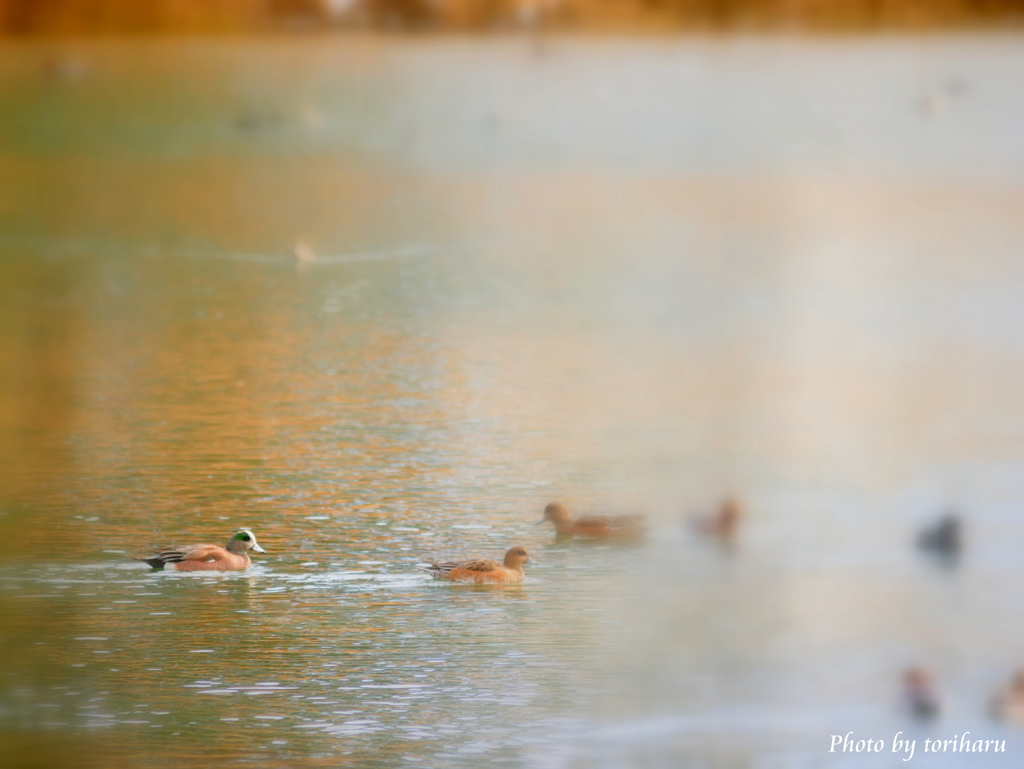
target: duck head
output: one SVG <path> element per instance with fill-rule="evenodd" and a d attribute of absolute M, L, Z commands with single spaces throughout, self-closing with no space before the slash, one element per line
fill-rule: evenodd
<path fill-rule="evenodd" d="M 536 564 L 537 562 L 531 558 L 526 548 L 522 546 L 514 546 L 507 551 L 504 558 L 504 565 L 508 568 L 521 570 L 524 563 Z"/>
<path fill-rule="evenodd" d="M 571 516 L 567 508 L 559 502 L 554 502 L 549 504 L 545 507 L 544 514 L 542 518 L 537 525 L 541 525 L 549 521 L 556 524 L 561 523 L 566 523 L 571 521 Z"/>
<path fill-rule="evenodd" d="M 255 536 L 251 530 L 247 529 L 239 529 L 231 538 L 228 542 L 226 548 L 230 552 L 242 554 L 246 553 L 251 550 L 256 553 L 263 553 L 267 552 L 257 543 Z"/>

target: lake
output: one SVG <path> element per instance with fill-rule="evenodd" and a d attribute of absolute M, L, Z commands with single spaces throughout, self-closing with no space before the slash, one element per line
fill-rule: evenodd
<path fill-rule="evenodd" d="M 517 767 L 886 767 L 906 765 L 890 751 L 894 735 L 917 740 L 916 766 L 1019 767 L 1022 732 L 989 716 L 989 698 L 1024 662 L 1024 517 L 1024 50 L 1019 36 L 529 38 L 353 37 L 8 41 L 0 50 L 0 518 L 7 553 L 0 571 L 0 748 L 20 766 Z M 224 541 L 240 526 L 252 527 L 266 551 L 246 573 L 162 574 L 130 559 L 166 545 Z M 646 513 L 650 530 L 642 543 L 561 542 L 537 520 L 553 499 L 580 511 Z M 435 582 L 414 567 L 432 558 L 498 557 L 519 543 L 537 559 L 520 585 L 484 588 Z M 915 550 L 916 531 L 950 509 L 964 519 L 967 551 L 948 565 Z M 733 494 L 747 510 L 735 548 L 695 536 L 686 520 Z M 912 664 L 934 674 L 944 706 L 931 722 L 911 718 L 901 700 L 900 676 Z M 923 741 L 964 734 L 1007 741 L 1005 753 L 925 755 Z M 829 753 L 832 734 L 886 740 L 883 753 Z"/>

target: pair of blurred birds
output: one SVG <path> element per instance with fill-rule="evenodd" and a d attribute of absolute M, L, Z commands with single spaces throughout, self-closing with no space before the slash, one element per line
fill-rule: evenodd
<path fill-rule="evenodd" d="M 942 708 L 943 701 L 937 683 L 927 671 L 918 667 L 911 667 L 906 670 L 903 677 L 904 695 L 908 707 L 912 714 L 920 718 L 931 718 L 938 715 Z M 1009 683 L 999 688 L 990 701 L 990 712 L 993 717 L 1014 722 L 1020 724 L 1024 724 L 1024 670 L 1017 670 Z"/>

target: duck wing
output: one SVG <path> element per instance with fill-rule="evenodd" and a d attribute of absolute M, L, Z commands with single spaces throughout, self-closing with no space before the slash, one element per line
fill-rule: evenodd
<path fill-rule="evenodd" d="M 224 559 L 228 552 L 216 545 L 204 544 L 197 544 L 164 550 L 148 558 L 137 559 L 145 562 L 155 569 L 163 569 L 167 563 L 179 563 L 185 561 L 215 561 Z"/>
<path fill-rule="evenodd" d="M 476 572 L 488 572 L 497 571 L 503 569 L 503 565 L 493 560 L 485 559 L 474 559 L 455 564 L 455 568 Z"/>
<path fill-rule="evenodd" d="M 474 559 L 463 561 L 450 561 L 438 563 L 431 563 L 429 567 L 416 567 L 431 574 L 436 577 L 446 577 L 456 570 L 465 570 L 475 572 L 491 572 L 503 570 L 503 565 L 493 560 L 483 559 Z"/>

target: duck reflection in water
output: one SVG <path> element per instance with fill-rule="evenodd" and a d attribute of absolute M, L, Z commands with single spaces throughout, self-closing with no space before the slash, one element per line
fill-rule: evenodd
<path fill-rule="evenodd" d="M 225 547 L 209 544 L 195 544 L 164 550 L 150 557 L 135 559 L 148 563 L 155 571 L 169 568 L 180 571 L 216 570 L 221 571 L 246 569 L 252 564 L 248 552 L 265 553 L 264 549 L 258 544 L 252 531 L 248 529 L 240 529 L 230 538 Z"/>

